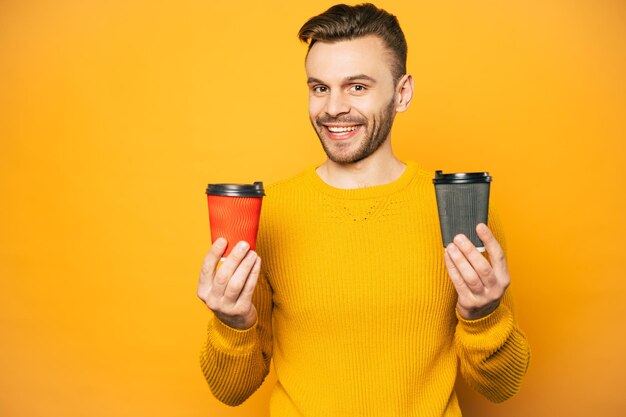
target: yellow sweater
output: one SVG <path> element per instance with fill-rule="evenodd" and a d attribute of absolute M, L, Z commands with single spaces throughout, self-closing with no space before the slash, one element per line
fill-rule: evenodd
<path fill-rule="evenodd" d="M 501 305 L 487 317 L 473 321 L 463 320 L 456 312 L 456 293 L 445 268 L 432 173 L 409 161 L 400 179 L 386 185 L 350 190 L 337 189 L 323 182 L 312 167 L 296 177 L 268 187 L 263 205 L 257 250 L 262 259 L 262 276 L 255 291 L 254 302 L 258 312 L 258 321 L 251 329 L 243 331 L 229 328 L 212 315 L 209 325 L 207 343 L 201 354 L 201 365 L 212 392 L 221 401 L 230 405 L 240 404 L 260 386 L 273 360 L 278 380 L 270 399 L 271 417 L 356 417 L 461 416 L 454 385 L 459 366 L 468 383 L 492 401 L 504 401 L 518 390 L 530 357 L 528 343 L 516 323 L 509 288 Z M 491 210 L 488 223 L 504 247 L 502 232 Z"/>

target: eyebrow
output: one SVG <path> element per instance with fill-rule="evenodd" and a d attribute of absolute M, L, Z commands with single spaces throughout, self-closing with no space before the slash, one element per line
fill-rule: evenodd
<path fill-rule="evenodd" d="M 367 80 L 368 81 L 375 84 L 377 81 L 373 78 L 367 75 L 363 74 L 360 74 L 351 76 L 345 78 L 345 82 L 346 81 Z M 323 84 L 325 83 L 321 80 L 314 77 L 309 77 L 307 80 L 307 84 L 318 83 Z"/>
<path fill-rule="evenodd" d="M 347 81 L 365 80 L 369 81 L 373 83 L 376 83 L 376 80 L 373 78 L 367 75 L 363 74 L 360 74 L 352 76 L 346 78 Z"/>

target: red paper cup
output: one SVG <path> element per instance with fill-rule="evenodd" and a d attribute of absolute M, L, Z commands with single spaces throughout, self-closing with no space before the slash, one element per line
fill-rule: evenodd
<path fill-rule="evenodd" d="M 262 182 L 256 182 L 252 184 L 209 184 L 206 191 L 207 197 L 212 243 L 221 237 L 227 240 L 227 246 L 222 259 L 226 258 L 230 253 L 233 247 L 240 241 L 246 241 L 250 246 L 251 251 L 255 249 L 261 208 L 264 192 Z"/>

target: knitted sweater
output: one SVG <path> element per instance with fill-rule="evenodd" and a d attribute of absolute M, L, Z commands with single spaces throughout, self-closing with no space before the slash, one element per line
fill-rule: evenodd
<path fill-rule="evenodd" d="M 458 366 L 469 384 L 493 402 L 503 401 L 517 392 L 529 361 L 529 346 L 515 319 L 510 289 L 497 309 L 486 317 L 476 320 L 465 320 L 456 313 L 456 293 L 445 268 L 432 173 L 409 161 L 402 176 L 390 184 L 357 189 L 338 189 L 324 183 L 312 167 L 296 177 L 268 186 L 263 204 L 257 251 L 262 259 L 262 273 L 253 296 L 259 319 L 252 328 L 242 331 L 228 327 L 213 315 L 210 320 L 207 343 L 201 352 L 201 366 L 213 394 L 225 404 L 239 405 L 262 384 L 273 358 L 277 379 L 270 401 L 271 417 L 397 416 L 434 417 L 461 415 L 454 387 Z M 502 232 L 494 213 L 489 211 L 489 225 L 504 248 Z"/>

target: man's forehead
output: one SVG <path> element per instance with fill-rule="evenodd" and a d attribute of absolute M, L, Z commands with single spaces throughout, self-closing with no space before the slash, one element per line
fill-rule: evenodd
<path fill-rule="evenodd" d="M 381 56 L 389 52 L 384 43 L 378 36 L 372 35 L 365 36 L 352 39 L 345 39 L 334 41 L 317 40 L 309 50 L 307 54 L 307 62 L 312 56 L 332 54 L 343 54 L 357 56 Z"/>
<path fill-rule="evenodd" d="M 330 42 L 324 41 L 318 41 L 310 48 L 305 61 L 307 76 L 318 78 L 325 76 L 339 77 L 343 78 L 363 74 L 376 79 L 378 74 L 385 71 L 385 67 L 389 67 L 391 62 L 391 55 L 379 37 L 371 35 L 354 39 Z"/>

